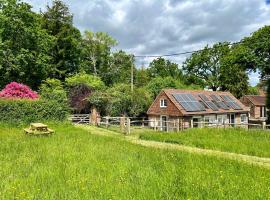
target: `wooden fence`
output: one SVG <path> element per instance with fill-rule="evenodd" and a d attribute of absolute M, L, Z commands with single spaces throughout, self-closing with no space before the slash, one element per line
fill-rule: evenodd
<path fill-rule="evenodd" d="M 96 122 L 91 122 L 91 115 L 87 114 L 76 114 L 78 115 L 73 115 L 68 118 L 75 124 L 92 124 L 104 127 L 105 128 L 114 128 L 121 131 L 122 133 L 129 134 L 135 129 L 139 129 L 146 128 L 151 129 L 155 131 L 178 132 L 190 128 L 202 128 L 206 127 L 211 128 L 229 128 L 233 127 L 238 128 L 253 129 L 270 130 L 270 125 L 266 125 L 264 121 L 262 124 L 242 123 L 222 123 L 200 122 L 196 122 L 190 121 L 184 124 L 180 122 L 180 120 L 165 121 L 157 120 L 148 120 L 145 118 L 139 118 L 117 117 L 99 117 Z"/>

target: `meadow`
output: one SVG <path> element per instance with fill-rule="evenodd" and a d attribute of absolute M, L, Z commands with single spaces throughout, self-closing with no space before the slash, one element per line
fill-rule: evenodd
<path fill-rule="evenodd" d="M 92 134 L 96 132 L 102 133 L 103 129 L 93 128 L 91 132 L 73 126 L 67 123 L 60 125 L 51 123 L 50 127 L 56 130 L 56 134 L 50 137 L 36 137 L 24 135 L 21 127 L 17 128 L 9 125 L 1 124 L 0 133 L 0 199 L 6 200 L 11 199 L 270 199 L 270 170 L 265 168 L 225 159 L 193 154 L 170 150 L 161 150 L 139 146 L 121 139 L 121 136 L 109 137 Z"/>
<path fill-rule="evenodd" d="M 136 133 L 139 135 L 140 139 L 147 140 L 151 140 L 163 142 L 179 144 L 207 149 L 211 149 L 229 152 L 231 152 L 249 155 L 263 157 L 270 157 L 270 131 L 254 130 L 247 130 L 239 128 L 215 129 L 217 128 L 204 128 L 202 129 L 189 129 L 179 133 L 171 132 L 173 133 L 159 132 L 155 132 L 151 130 L 143 129 L 145 130 L 138 130 Z"/>

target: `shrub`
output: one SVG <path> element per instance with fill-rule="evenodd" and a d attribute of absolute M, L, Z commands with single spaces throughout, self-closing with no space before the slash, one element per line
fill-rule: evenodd
<path fill-rule="evenodd" d="M 48 79 L 44 81 L 43 81 L 40 88 L 40 94 L 42 98 L 51 100 L 52 99 L 53 99 L 61 103 L 66 104 L 67 104 L 67 96 L 66 91 L 65 91 L 63 86 L 60 80 L 56 79 Z"/>
<path fill-rule="evenodd" d="M 1 115 L 0 121 L 3 122 L 20 124 L 21 123 L 28 123 L 41 121 L 62 121 L 66 119 L 68 114 L 69 114 L 69 108 L 64 104 L 58 102 L 54 100 L 47 100 L 43 99 L 35 100 L 29 100 L 21 99 L 23 100 L 16 99 L 18 100 L 8 99 L 0 99 L 0 117 Z"/>
<path fill-rule="evenodd" d="M 66 79 L 66 83 L 69 88 L 69 101 L 70 105 L 74 110 L 77 113 L 89 113 L 90 109 L 90 105 L 87 99 L 91 94 L 94 91 L 100 90 L 105 88 L 104 84 L 99 77 L 83 73 L 80 73 L 76 75 Z"/>
<path fill-rule="evenodd" d="M 28 86 L 19 83 L 13 82 L 9 83 L 11 84 L 6 85 L 6 86 L 0 93 L 0 97 L 6 98 L 19 99 L 38 99 L 38 94 L 30 89 Z"/>

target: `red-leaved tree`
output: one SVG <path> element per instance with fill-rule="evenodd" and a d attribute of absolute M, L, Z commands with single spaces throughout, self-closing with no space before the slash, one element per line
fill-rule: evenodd
<path fill-rule="evenodd" d="M 27 86 L 26 85 L 15 82 L 11 82 L 10 84 L 6 85 L 6 86 L 0 93 L 0 97 L 4 98 L 21 99 L 38 99 L 39 97 L 37 93 L 38 92 L 33 91 Z"/>

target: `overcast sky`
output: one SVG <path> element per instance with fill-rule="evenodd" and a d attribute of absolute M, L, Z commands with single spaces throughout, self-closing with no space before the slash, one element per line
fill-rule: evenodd
<path fill-rule="evenodd" d="M 238 41 L 243 37 L 248 36 L 262 26 L 270 24 L 270 0 L 142 0 L 64 0 L 74 15 L 74 24 L 82 31 L 88 29 L 94 31 L 100 31 L 107 32 L 119 42 L 117 49 L 122 49 L 130 53 L 137 55 L 156 55 L 197 50 L 208 44 L 225 41 L 233 42 Z M 44 10 L 45 5 L 50 4 L 50 0 L 24 0 L 32 4 L 35 10 Z M 258 74 L 250 74 L 250 81 L 253 86 L 258 82 Z M 137 65 L 148 65 L 149 60 L 137 59 Z M 178 57 L 170 58 L 171 60 L 181 64 L 185 57 Z"/>

